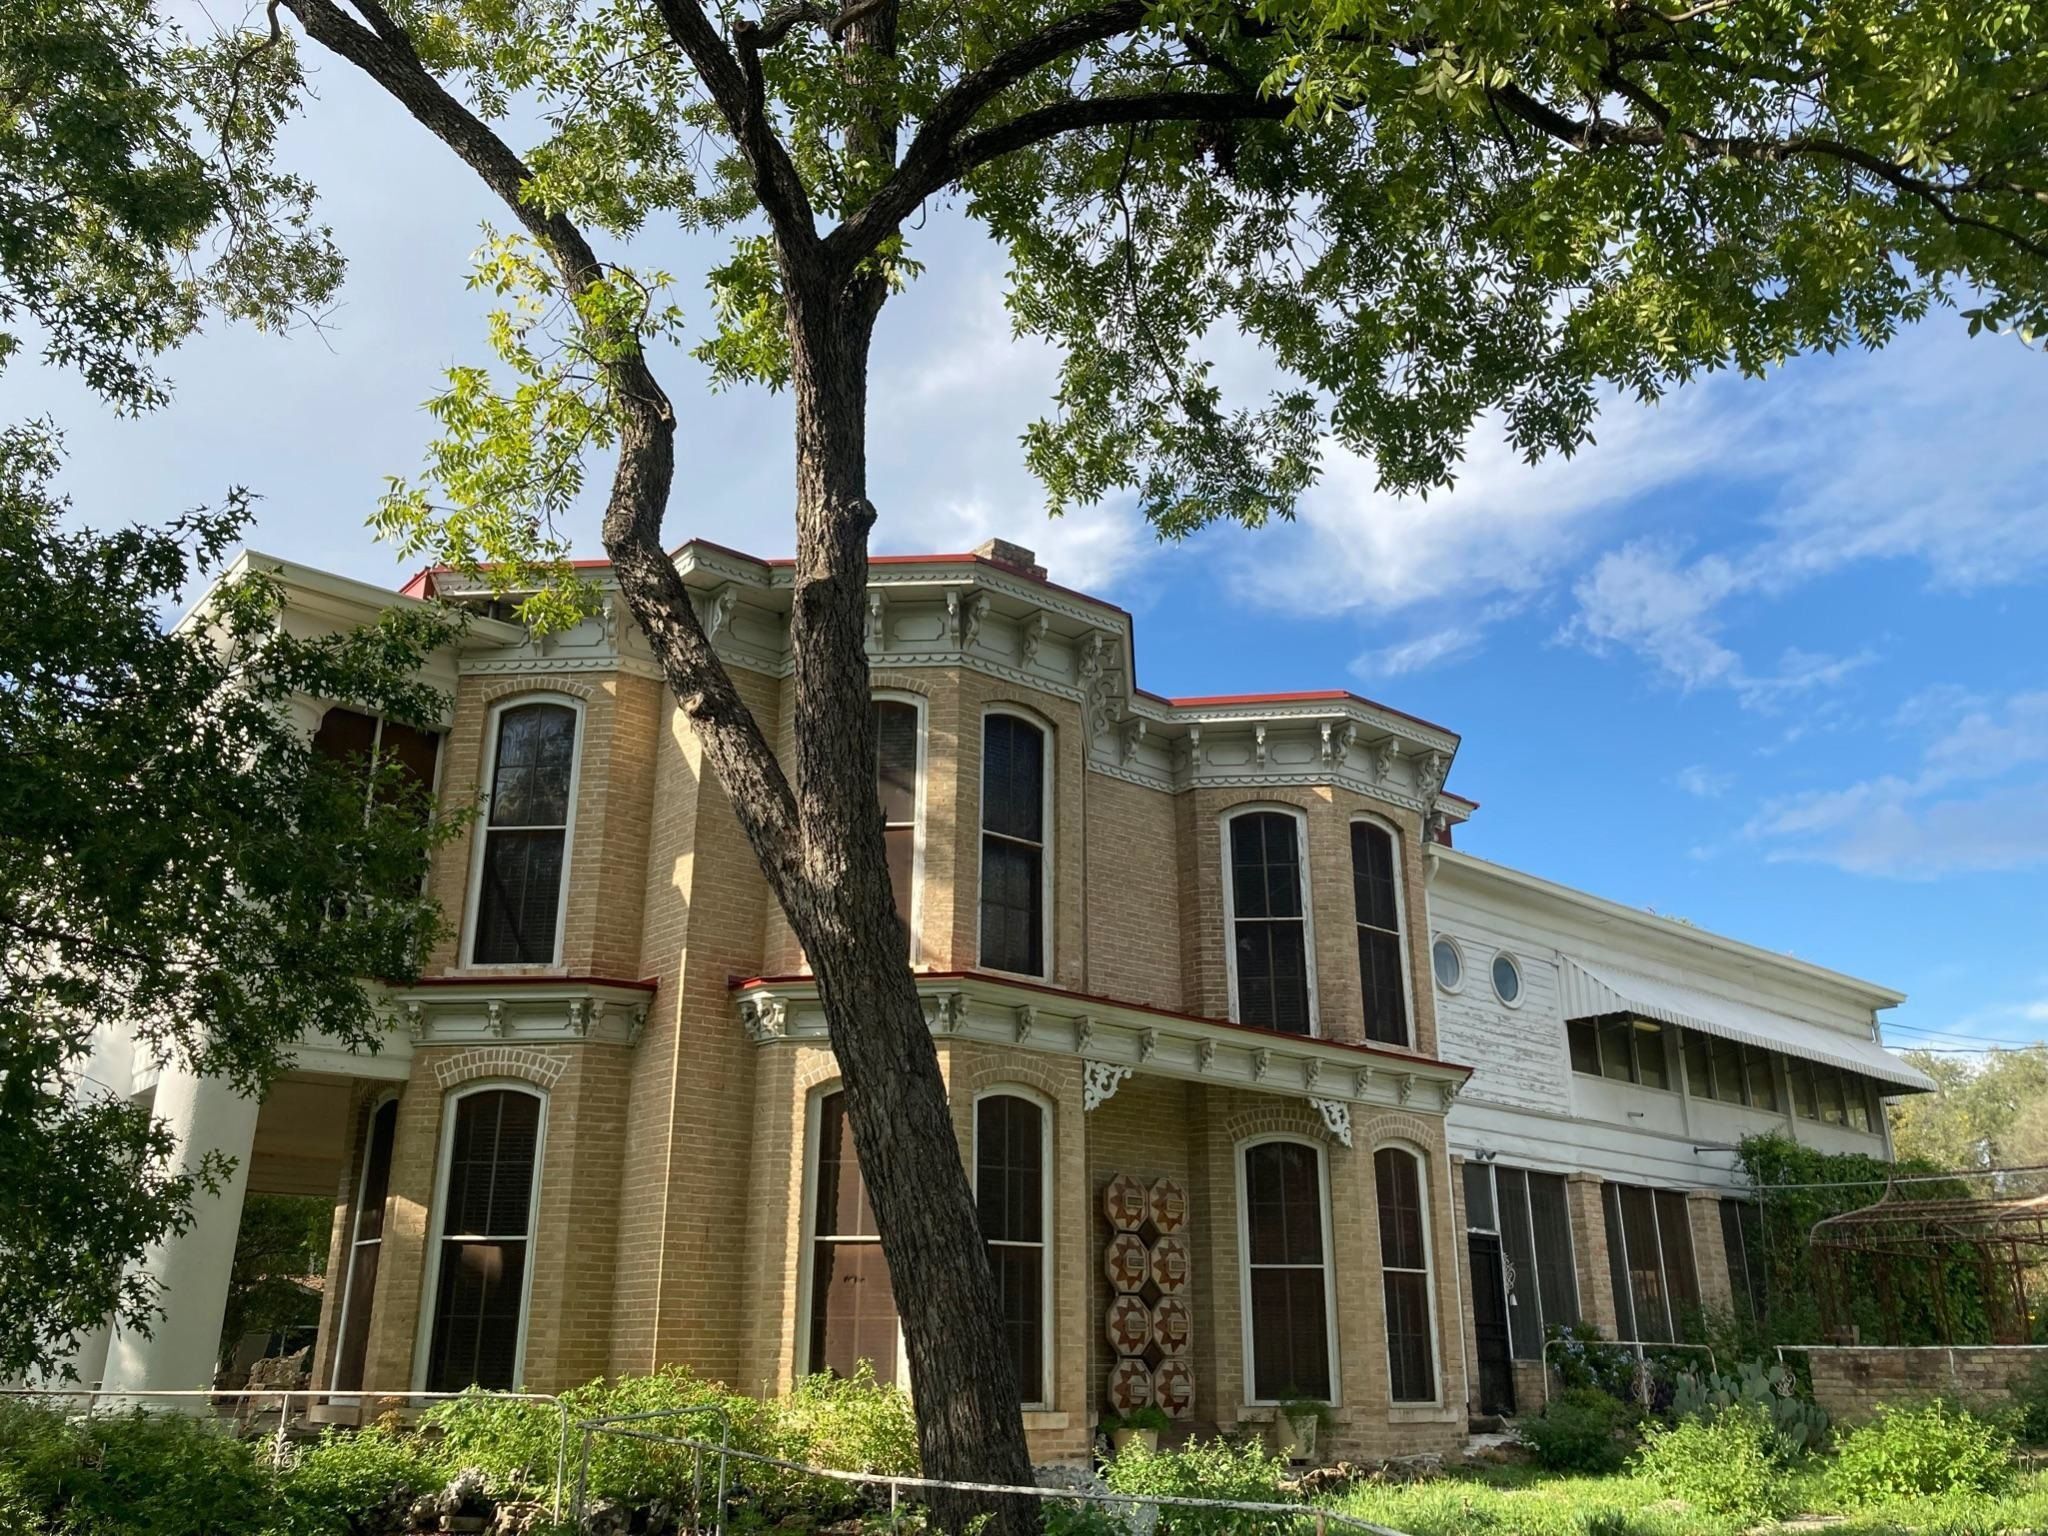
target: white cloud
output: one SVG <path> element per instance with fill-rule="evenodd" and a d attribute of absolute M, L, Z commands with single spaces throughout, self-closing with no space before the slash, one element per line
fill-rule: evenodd
<path fill-rule="evenodd" d="M 1476 623 L 1436 629 L 1407 640 L 1366 652 L 1354 659 L 1350 667 L 1352 674 L 1365 681 L 1386 680 L 1460 660 L 1478 652 L 1484 641 L 1485 625 Z"/>
<path fill-rule="evenodd" d="M 1899 711 L 1901 719 L 1923 734 L 1917 772 L 1884 774 L 1831 790 L 1808 791 L 1767 801 L 1744 831 L 1767 846 L 1770 859 L 1823 862 L 1856 873 L 1925 879 L 1951 872 L 2013 870 L 2048 863 L 2048 784 L 2034 771 L 2048 761 L 2048 691 L 2019 693 L 1994 706 L 1960 690 L 1942 689 L 1919 694 Z"/>
<path fill-rule="evenodd" d="M 1685 793 L 1701 798 L 1718 798 L 1730 789 L 1735 781 L 1733 773 L 1711 769 L 1704 765 L 1694 764 L 1681 769 L 1674 777 L 1673 783 Z"/>

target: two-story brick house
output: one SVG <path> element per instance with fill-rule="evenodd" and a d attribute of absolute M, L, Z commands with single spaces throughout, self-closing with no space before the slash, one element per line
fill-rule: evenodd
<path fill-rule="evenodd" d="M 1534 1303 L 1650 1338 L 1648 1296 L 1730 1294 L 1719 1213 L 1645 1280 L 1636 1208 L 1704 1212 L 1729 1181 L 1727 1160 L 1652 1165 L 1630 1152 L 1631 1095 L 1669 1091 L 1704 1142 L 1729 1130 L 1711 1087 L 1683 1090 L 1699 1033 L 1708 1074 L 1739 1029 L 1696 1016 L 1703 935 L 1673 928 L 1668 952 L 1622 967 L 1585 932 L 1626 928 L 1616 909 L 1451 852 L 1449 831 L 1475 808 L 1443 789 L 1459 740 L 1445 729 L 1341 692 L 1166 700 L 1137 687 L 1131 616 L 1045 579 L 1028 552 L 997 543 L 971 555 L 876 559 L 868 599 L 878 784 L 897 895 L 1004 1302 L 1004 1325 L 1039 1459 L 1080 1455 L 1104 1409 L 1154 1399 L 1191 1424 L 1244 1426 L 1295 1396 L 1329 1401 L 1340 1455 L 1446 1449 L 1463 1438 L 1469 1408 L 1509 1394 Z M 477 816 L 428 876 L 456 932 L 420 983 L 390 991 L 391 1039 L 374 1057 L 309 1043 L 261 1109 L 212 1084 L 129 1060 L 115 1035 L 93 1076 L 151 1094 L 197 1154 L 216 1146 L 239 1158 L 235 1187 L 152 1262 L 172 1314 L 153 1339 L 99 1339 L 79 1369 L 128 1390 L 204 1384 L 243 1189 L 332 1190 L 337 1214 L 313 1383 L 337 1395 L 518 1385 L 539 1391 L 676 1362 L 754 1390 L 862 1361 L 901 1380 L 896 1305 L 866 1205 L 814 986 L 702 753 L 615 596 L 574 632 L 535 640 L 446 573 L 427 573 L 397 595 L 258 556 L 287 583 L 292 623 L 332 626 L 431 595 L 481 613 L 436 673 L 454 701 L 443 733 L 427 736 L 307 700 L 304 721 L 322 750 L 396 755 Z M 777 748 L 789 751 L 788 565 L 693 542 L 675 556 L 715 645 Z M 1912 1086 L 1868 1021 L 1894 995 L 1803 967 L 1841 1040 L 1861 1007 L 1863 1068 L 1878 1083 Z M 1744 950 L 1761 977 L 1749 1027 L 1769 1027 L 1775 958 Z M 1570 1129 L 1622 1116 L 1612 1146 Z M 1463 973 L 1497 970 L 1492 1008 Z"/>

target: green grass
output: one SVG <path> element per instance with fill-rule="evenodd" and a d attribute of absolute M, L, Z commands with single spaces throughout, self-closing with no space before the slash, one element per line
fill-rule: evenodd
<path fill-rule="evenodd" d="M 1746 1528 L 1741 1521 L 1709 1516 L 1663 1498 L 1642 1480 L 1629 1475 L 1597 1477 L 1551 1475 L 1528 1467 L 1502 1467 L 1455 1474 L 1429 1483 L 1356 1487 L 1334 1504 L 1343 1511 L 1416 1536 L 1734 1536 Z M 2048 1531 L 2048 1472 L 2023 1475 L 2007 1495 L 1994 1499 L 1954 1498 L 1900 1501 L 1875 1509 L 1847 1510 L 1829 1494 L 1818 1463 L 1790 1475 L 1790 1507 L 1800 1514 L 1847 1517 L 1825 1527 L 1825 1536 L 1986 1536 Z"/>

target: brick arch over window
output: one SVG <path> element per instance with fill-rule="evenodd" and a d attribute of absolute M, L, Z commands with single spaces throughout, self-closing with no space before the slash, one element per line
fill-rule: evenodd
<path fill-rule="evenodd" d="M 568 1064 L 567 1053 L 557 1049 L 511 1046 L 491 1046 L 466 1049 L 437 1062 L 434 1068 L 437 1087 L 444 1093 L 483 1078 L 511 1079 L 549 1090 L 558 1083 Z"/>
<path fill-rule="evenodd" d="M 1007 1086 L 1028 1088 L 1040 1094 L 1057 1108 L 1066 1096 L 1075 1090 L 1079 1083 L 1078 1071 L 1058 1072 L 1035 1060 L 1017 1059 L 1013 1060 L 987 1060 L 978 1062 L 952 1080 L 951 1096 L 973 1096 Z"/>
<path fill-rule="evenodd" d="M 1233 1145 L 1257 1138 L 1276 1135 L 1300 1136 L 1322 1143 L 1329 1139 L 1320 1116 L 1303 1102 L 1283 1100 L 1242 1109 L 1225 1119 L 1218 1137 L 1223 1143 Z"/>
<path fill-rule="evenodd" d="M 480 692 L 480 700 L 488 707 L 504 700 L 530 694 L 574 697 L 586 703 L 594 702 L 601 691 L 586 682 L 569 678 L 535 674 L 504 678 L 486 684 Z"/>
<path fill-rule="evenodd" d="M 905 670 L 877 670 L 870 673 L 870 689 L 915 694 L 928 700 L 935 696 L 928 678 L 917 673 Z"/>

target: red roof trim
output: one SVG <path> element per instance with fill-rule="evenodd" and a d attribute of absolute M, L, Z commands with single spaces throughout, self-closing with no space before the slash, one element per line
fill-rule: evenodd
<path fill-rule="evenodd" d="M 1129 618 L 1128 611 L 1099 597 L 1052 581 L 1010 564 L 970 552 L 925 554 L 872 554 L 867 558 L 870 565 L 921 565 L 966 564 L 982 565 Z M 761 557 L 706 539 L 690 539 L 675 551 L 673 557 L 694 546 L 716 551 L 770 569 L 794 567 L 795 559 L 787 557 Z"/>
<path fill-rule="evenodd" d="M 1307 1040 L 1386 1060 L 1443 1066 L 1470 1076 L 1475 1068 L 1443 1059 L 1425 1057 L 1415 1053 L 1319 1036 L 1305 1036 L 1137 1003 L 1102 994 L 1093 994 L 976 970 L 916 971 L 913 978 L 919 982 L 969 980 L 987 982 L 1078 1002 L 1106 1004 L 1161 1018 L 1196 1023 L 1286 1042 Z M 728 990 L 735 992 L 758 986 L 817 985 L 815 974 L 791 974 L 782 976 L 728 977 Z"/>
<path fill-rule="evenodd" d="M 1146 695 L 1176 708 L 1194 708 L 1313 702 L 1353 702 L 1434 730 L 1457 740 L 1461 739 L 1457 733 L 1435 722 L 1347 690 L 1335 689 L 1287 692 L 1257 693 L 1211 696 L 1173 697 L 1150 693 Z"/>
<path fill-rule="evenodd" d="M 395 988 L 436 987 L 560 986 L 569 985 L 603 986 L 643 991 L 651 995 L 658 991 L 658 979 L 629 979 L 590 975 L 516 974 L 441 975 L 420 978 L 411 982 L 384 982 Z"/>

